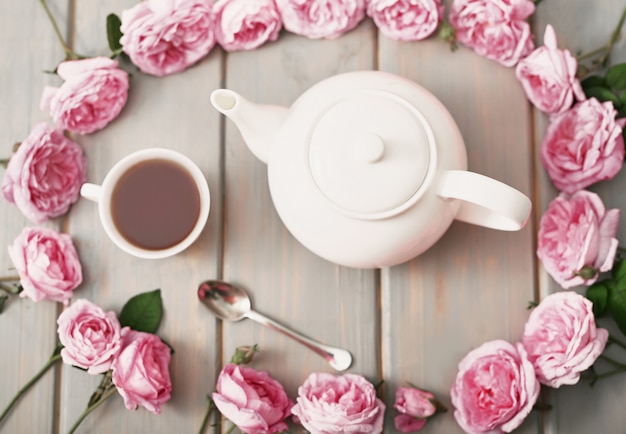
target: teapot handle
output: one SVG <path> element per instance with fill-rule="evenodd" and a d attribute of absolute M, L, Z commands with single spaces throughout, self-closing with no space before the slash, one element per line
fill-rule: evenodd
<path fill-rule="evenodd" d="M 457 199 L 462 202 L 454 219 L 489 228 L 507 231 L 516 231 L 522 229 L 528 220 L 532 205 L 530 199 L 519 191 L 501 182 L 477 173 L 460 170 L 448 170 L 442 174 L 438 187 L 438 195 L 444 199 Z"/>

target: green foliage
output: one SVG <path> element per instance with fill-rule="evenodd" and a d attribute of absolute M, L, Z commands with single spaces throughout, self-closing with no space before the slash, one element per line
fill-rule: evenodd
<path fill-rule="evenodd" d="M 622 106 L 621 102 L 617 96 L 609 88 L 603 87 L 593 87 L 584 89 L 585 95 L 589 98 L 595 97 L 597 99 L 602 102 L 611 101 L 614 105 L 616 109 Z"/>
<path fill-rule="evenodd" d="M 626 335 L 626 260 L 620 260 L 615 263 L 612 269 L 610 278 L 606 280 L 598 282 L 588 288 L 586 295 L 594 304 L 593 308 L 595 317 L 600 317 L 608 312 L 622 332 Z"/>
<path fill-rule="evenodd" d="M 615 263 L 611 271 L 611 275 L 613 280 L 618 284 L 622 283 L 622 282 L 626 283 L 626 260 L 622 260 Z"/>
<path fill-rule="evenodd" d="M 620 63 L 609 68 L 604 76 L 594 75 L 586 77 L 581 83 L 585 95 L 589 98 L 594 97 L 602 102 L 611 101 L 618 112 L 618 118 L 626 116 L 626 63 Z"/>
<path fill-rule="evenodd" d="M 608 310 L 622 333 L 626 335 L 626 286 L 619 287 L 615 287 L 609 292 L 608 301 Z"/>
<path fill-rule="evenodd" d="M 606 315 L 609 290 L 609 282 L 605 281 L 600 281 L 602 282 L 597 282 L 589 287 L 586 292 L 586 298 L 590 300 L 593 304 L 593 312 L 595 317 L 598 318 Z"/>
<path fill-rule="evenodd" d="M 608 69 L 606 73 L 606 82 L 608 87 L 612 88 L 616 90 L 626 90 L 626 63 L 622 63 L 613 66 Z"/>
<path fill-rule="evenodd" d="M 580 82 L 584 90 L 588 88 L 599 87 L 605 87 L 607 86 L 605 78 L 600 76 L 594 76 L 589 76 Z"/>
<path fill-rule="evenodd" d="M 160 288 L 153 291 L 139 294 L 131 298 L 124 306 L 119 316 L 119 320 L 122 327 L 127 326 L 134 330 L 150 333 L 155 333 L 161 321 L 163 312 L 161 293 Z"/>
<path fill-rule="evenodd" d="M 121 21 L 119 17 L 115 14 L 109 14 L 107 17 L 106 22 L 107 38 L 109 47 L 112 53 L 112 57 L 116 57 L 117 55 L 121 54 L 122 50 L 122 46 L 120 42 L 120 38 L 122 37 L 121 26 Z"/>
<path fill-rule="evenodd" d="M 238 364 L 238 365 L 251 363 L 253 359 L 255 354 L 260 350 L 257 344 L 252 345 L 254 346 L 243 346 L 237 347 L 235 351 L 230 360 L 230 363 Z"/>

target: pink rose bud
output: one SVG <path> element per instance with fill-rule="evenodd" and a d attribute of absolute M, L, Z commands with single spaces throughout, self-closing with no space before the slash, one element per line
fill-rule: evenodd
<path fill-rule="evenodd" d="M 333 375 L 328 373 L 312 373 L 299 388 L 297 402 L 291 411 L 308 431 L 314 433 L 367 433 L 375 434 L 382 433 L 385 404 L 376 397 L 376 392 L 373 385 L 362 376 L 354 374 Z"/>
<path fill-rule="evenodd" d="M 212 0 L 148 0 L 137 3 L 133 8 L 122 11 L 120 30 L 123 34 L 120 41 L 124 51 L 142 72 L 157 76 L 163 76 L 176 73 L 184 70 L 206 56 L 215 45 L 215 41 Z"/>
<path fill-rule="evenodd" d="M 288 426 L 284 421 L 289 415 L 293 403 L 288 397 L 282 385 L 266 372 L 229 363 L 222 370 L 217 381 L 216 392 L 212 394 L 212 398 L 219 411 L 242 431 L 247 434 L 265 434 L 277 433 L 287 430 Z"/>
<path fill-rule="evenodd" d="M 416 41 L 424 39 L 432 35 L 437 29 L 443 17 L 444 7 L 441 3 L 441 0 L 368 0 L 366 12 L 372 19 L 381 33 L 391 39 L 403 41 Z"/>
<path fill-rule="evenodd" d="M 365 16 L 365 0 L 275 0 L 285 29 L 293 33 L 314 39 L 325 38 L 336 38 L 356 27 Z"/>
<path fill-rule="evenodd" d="M 551 114 L 562 113 L 571 107 L 575 98 L 581 101 L 586 98 L 580 83 L 576 77 L 577 69 L 577 59 L 567 50 L 558 50 L 556 36 L 552 26 L 547 25 L 544 37 L 544 46 L 538 48 L 519 62 L 516 68 L 516 75 L 522 86 L 529 100 L 541 111 Z"/>
<path fill-rule="evenodd" d="M 396 415 L 394 419 L 394 426 L 399 432 L 406 433 L 415 432 L 419 431 L 425 427 L 427 421 L 426 419 L 416 418 L 408 414 L 399 413 L 401 414 Z"/>
<path fill-rule="evenodd" d="M 237 347 L 232 357 L 231 358 L 230 362 L 238 365 L 251 363 L 253 359 L 255 354 L 260 350 L 256 344 L 252 346 L 243 346 Z"/>
<path fill-rule="evenodd" d="M 276 40 L 283 25 L 274 0 L 220 0 L 215 6 L 214 10 L 215 18 L 215 33 L 217 41 L 225 51 L 249 50 L 257 48 L 266 42 Z"/>
<path fill-rule="evenodd" d="M 538 242 L 537 255 L 546 271 L 565 289 L 579 285 L 591 285 L 597 280 L 599 272 L 609 271 L 612 267 L 619 243 L 616 237 L 619 224 L 620 209 L 606 210 L 602 201 L 597 194 L 583 190 L 571 195 L 562 193 L 551 202 L 541 219 L 538 234 Z"/>
<path fill-rule="evenodd" d="M 459 370 L 451 392 L 451 400 L 455 410 L 454 415 L 457 422 L 463 430 L 469 433 L 510 432 L 519 427 L 530 412 L 538 397 L 541 385 L 535 376 L 533 367 L 527 357 L 526 352 L 520 343 L 513 345 L 503 340 L 495 340 L 486 343 L 468 353 L 459 364 Z"/>
<path fill-rule="evenodd" d="M 67 304 L 72 296 L 74 291 L 82 282 L 82 269 L 77 252 L 69 235 L 59 233 L 51 229 L 40 227 L 29 228 L 27 226 L 9 247 L 9 255 L 20 277 L 20 283 L 23 288 L 20 297 L 27 297 L 34 301 L 38 301 L 44 299 Z"/>
<path fill-rule="evenodd" d="M 88 134 L 102 129 L 117 117 L 127 102 L 129 83 L 128 73 L 118 68 L 118 61 L 104 57 L 97 57 L 80 60 L 64 61 L 57 68 L 58 75 L 65 80 L 61 87 L 45 87 L 40 106 L 43 111 L 48 111 L 50 115 L 59 128 L 82 134 Z"/>
<path fill-rule="evenodd" d="M 557 388 L 564 384 L 569 385 L 575 384 L 579 381 L 581 373 L 590 367 L 604 350 L 609 334 L 607 330 L 596 327 L 592 306 L 591 302 L 581 295 L 572 291 L 556 292 L 543 299 L 539 305 L 532 310 L 525 326 L 522 340 L 530 361 L 533 365 L 538 379 L 541 383 L 551 387 Z"/>
<path fill-rule="evenodd" d="M 397 430 L 405 433 L 419 431 L 425 426 L 427 418 L 433 416 L 437 411 L 436 401 L 435 396 L 431 393 L 411 387 L 398 387 L 396 390 L 394 407 L 400 414 L 395 417 L 394 423 Z"/>
<path fill-rule="evenodd" d="M 522 58 L 529 54 L 534 48 L 534 44 L 530 26 L 525 20 L 535 12 L 535 6 L 532 0 L 453 0 L 449 14 L 449 20 L 456 33 L 456 39 L 462 44 L 475 50 L 478 54 L 508 67 L 514 66 Z"/>
<path fill-rule="evenodd" d="M 540 151 L 541 161 L 554 185 L 560 190 L 567 193 L 574 193 L 600 181 L 612 179 L 622 168 L 625 153 L 622 129 L 626 123 L 626 119 L 615 120 L 617 113 L 611 102 L 600 103 L 595 97 L 578 103 L 560 115 L 555 115 L 548 126 Z"/>
<path fill-rule="evenodd" d="M 5 200 L 16 205 L 26 218 L 37 224 L 65 214 L 73 203 L 78 199 L 81 185 L 86 181 L 87 161 L 80 146 L 76 143 L 66 138 L 61 130 L 55 129 L 44 123 L 36 125 L 28 136 L 20 145 L 10 159 L 2 181 L 2 192 Z"/>
<path fill-rule="evenodd" d="M 171 358 L 171 350 L 158 336 L 149 333 L 134 331 L 127 327 L 122 330 L 122 350 L 114 360 L 111 367 L 112 371 L 112 380 L 118 391 L 123 398 L 126 409 L 133 410 L 140 406 L 155 414 L 160 414 L 161 406 L 170 399 L 172 387 L 169 370 L 169 366 Z"/>
<path fill-rule="evenodd" d="M 59 340 L 64 347 L 60 352 L 64 363 L 87 369 L 90 374 L 100 374 L 109 370 L 113 359 L 118 353 L 121 347 L 121 329 L 120 324 L 115 313 L 111 311 L 105 312 L 98 306 L 86 300 L 82 299 L 72 304 L 69 308 L 63 311 L 57 320 Z"/>

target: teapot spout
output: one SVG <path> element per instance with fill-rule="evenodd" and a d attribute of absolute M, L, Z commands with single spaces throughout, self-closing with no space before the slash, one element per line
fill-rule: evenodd
<path fill-rule="evenodd" d="M 235 123 L 248 147 L 257 158 L 266 163 L 268 158 L 270 147 L 278 130 L 282 125 L 288 113 L 288 108 L 274 105 L 262 105 L 253 103 L 233 91 L 226 89 L 216 89 L 210 96 L 211 103 L 217 110 L 229 118 Z"/>

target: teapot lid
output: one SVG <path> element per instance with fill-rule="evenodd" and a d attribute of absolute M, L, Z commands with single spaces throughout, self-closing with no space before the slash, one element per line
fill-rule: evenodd
<path fill-rule="evenodd" d="M 344 211 L 362 216 L 385 215 L 404 209 L 404 205 L 416 196 L 427 175 L 429 167 L 435 160 L 435 145 L 432 131 L 423 115 L 411 104 L 397 95 L 378 90 L 360 90 L 339 100 L 320 116 L 310 135 L 308 154 L 309 165 L 314 182 L 327 199 Z"/>

